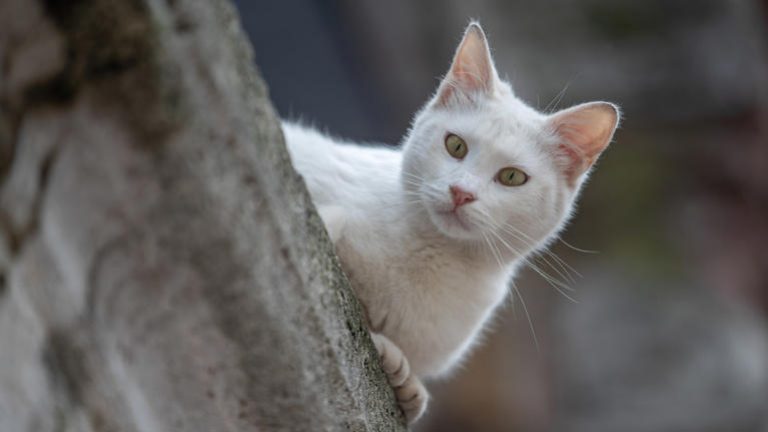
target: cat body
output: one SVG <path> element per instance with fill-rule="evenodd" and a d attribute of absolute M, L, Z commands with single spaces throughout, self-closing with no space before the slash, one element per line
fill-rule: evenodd
<path fill-rule="evenodd" d="M 385 148 L 375 148 L 337 142 L 310 129 L 285 122 L 284 130 L 295 165 L 300 172 L 312 172 L 312 180 L 308 182 L 309 190 L 322 216 L 337 211 L 343 214 L 343 228 L 331 234 L 343 266 L 360 301 L 364 305 L 371 330 L 383 334 L 396 342 L 408 358 L 412 372 L 420 376 L 435 376 L 445 372 L 459 359 L 495 306 L 501 302 L 506 294 L 511 266 L 500 267 L 491 257 L 469 244 L 457 244 L 434 230 L 423 211 L 404 193 L 401 179 L 402 151 Z"/>
<path fill-rule="evenodd" d="M 409 421 L 422 415 L 428 395 L 419 378 L 444 375 L 465 356 L 484 324 L 507 295 L 510 280 L 531 253 L 546 246 L 569 219 L 575 199 L 594 161 L 610 142 L 620 114 L 614 105 L 602 102 L 584 104 L 552 114 L 538 112 L 514 96 L 511 87 L 497 76 L 483 30 L 474 22 L 467 29 L 449 71 L 434 95 L 415 117 L 411 128 L 398 148 L 363 146 L 331 138 L 310 128 L 284 121 L 284 133 L 295 168 L 302 174 L 352 286 L 365 309 L 371 333 L 397 398 Z"/>

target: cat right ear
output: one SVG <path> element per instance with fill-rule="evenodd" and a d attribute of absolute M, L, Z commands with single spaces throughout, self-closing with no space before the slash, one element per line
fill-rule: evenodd
<path fill-rule="evenodd" d="M 575 106 L 561 111 L 551 116 L 549 123 L 552 130 L 560 139 L 557 147 L 558 159 L 569 183 L 575 185 L 583 174 L 587 172 L 611 141 L 620 119 L 620 110 L 616 105 L 605 102 L 592 102 Z"/>
<path fill-rule="evenodd" d="M 490 53 L 486 37 L 479 23 L 473 22 L 467 28 L 463 38 L 455 54 L 449 71 L 440 84 L 434 103 L 436 106 L 445 107 L 458 103 L 470 102 L 479 94 L 489 95 L 493 93 L 498 77 Z"/>

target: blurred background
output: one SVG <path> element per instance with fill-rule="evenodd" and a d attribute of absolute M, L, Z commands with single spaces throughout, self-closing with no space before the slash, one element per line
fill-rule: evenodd
<path fill-rule="evenodd" d="M 488 35 L 499 72 L 510 80 L 517 94 L 535 108 L 564 107 L 591 100 L 609 100 L 622 106 L 626 118 L 584 193 L 576 218 L 552 251 L 572 268 L 566 272 L 551 256 L 537 259 L 538 267 L 570 286 L 567 299 L 533 271 L 526 269 L 517 281 L 530 314 L 530 324 L 519 300 L 500 311 L 481 345 L 451 378 L 428 384 L 434 396 L 426 418 L 418 424 L 417 431 L 768 431 L 768 116 L 768 1 L 764 0 L 494 0 L 352 1 L 288 0 L 266 3 L 241 0 L 238 6 L 278 111 L 284 118 L 301 118 L 346 139 L 398 144 L 413 114 L 435 89 L 470 18 L 479 19 Z"/>

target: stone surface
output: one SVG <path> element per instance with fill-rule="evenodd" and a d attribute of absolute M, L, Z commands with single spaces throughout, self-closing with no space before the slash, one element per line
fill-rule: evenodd
<path fill-rule="evenodd" d="M 302 182 L 290 165 L 279 126 L 232 7 L 224 0 L 201 2 L 190 0 L 83 0 L 78 2 L 6 0 L 0 14 L 0 159 L 0 430 L 9 432 L 82 431 L 185 431 L 314 430 L 391 431 L 405 429 L 353 297 Z"/>

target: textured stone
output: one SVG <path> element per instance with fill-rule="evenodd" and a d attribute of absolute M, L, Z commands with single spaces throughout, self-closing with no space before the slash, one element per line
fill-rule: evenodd
<path fill-rule="evenodd" d="M 73 1 L 6 1 L 0 20 L 0 53 L 5 72 L 16 78 L 0 87 L 2 146 L 12 158 L 9 170 L 0 170 L 0 229 L 4 240 L 0 273 L 8 288 L 0 289 L 0 430 L 5 432 L 90 431 L 350 430 L 355 431 L 403 431 L 402 418 L 383 375 L 354 298 L 300 177 L 292 169 L 277 120 L 234 11 L 227 1 L 91 0 Z M 16 17 L 35 17 L 46 30 L 44 42 L 22 45 L 18 40 L 35 40 L 35 28 L 9 24 Z M 68 53 L 63 64 L 52 58 L 35 78 L 22 71 L 60 49 Z"/>

